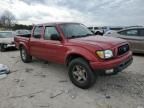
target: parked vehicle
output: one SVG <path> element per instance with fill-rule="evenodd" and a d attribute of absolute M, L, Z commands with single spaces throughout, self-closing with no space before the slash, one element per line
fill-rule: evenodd
<path fill-rule="evenodd" d="M 114 30 L 109 30 L 103 34 L 104 36 L 114 33 L 112 32 L 117 32 Z"/>
<path fill-rule="evenodd" d="M 125 39 L 131 44 L 131 48 L 134 53 L 140 53 L 144 54 L 144 27 L 131 27 L 133 28 L 128 28 L 115 32 L 110 33 L 108 34 L 104 34 L 104 36 L 109 36 L 116 37 L 120 38 Z"/>
<path fill-rule="evenodd" d="M 104 34 L 104 30 L 102 28 L 98 27 L 88 27 L 88 29 L 96 35 L 103 35 Z"/>
<path fill-rule="evenodd" d="M 99 73 L 107 75 L 118 74 L 116 73 L 120 72 L 127 67 L 132 63 L 132 52 L 130 51 L 128 42 L 122 39 L 112 38 L 108 37 L 96 36 L 85 26 L 81 24 L 77 23 L 49 23 L 47 24 L 41 24 L 33 26 L 33 30 L 32 31 L 31 36 L 27 37 L 16 36 L 14 40 L 15 40 L 16 46 L 20 49 L 20 53 L 22 61 L 25 63 L 31 62 L 33 57 L 57 63 L 64 64 L 69 67 L 68 68 L 68 72 L 70 79 L 72 83 L 81 88 L 85 89 L 91 87 L 94 83 L 96 79 L 96 77 Z"/>
<path fill-rule="evenodd" d="M 97 35 L 102 35 L 109 31 L 117 31 L 123 29 L 123 27 L 117 27 L 119 26 L 115 27 L 117 26 L 113 27 L 115 26 L 112 27 L 108 26 L 105 26 L 101 27 L 88 27 L 88 29 L 92 31 Z"/>
<path fill-rule="evenodd" d="M 19 35 L 30 34 L 30 30 L 22 29 L 17 30 L 15 31 L 16 35 Z"/>
<path fill-rule="evenodd" d="M 104 30 L 100 29 L 94 31 L 95 35 L 101 35 L 101 37 L 104 33 Z"/>
<path fill-rule="evenodd" d="M 13 47 L 15 47 L 14 40 L 14 32 L 10 31 L 0 31 L 0 51 L 4 51 L 8 48 Z"/>
<path fill-rule="evenodd" d="M 110 30 L 114 31 L 118 31 L 123 29 L 125 27 L 113 26 L 109 26 L 111 27 L 105 26 L 101 28 L 104 30 L 104 33 Z"/>

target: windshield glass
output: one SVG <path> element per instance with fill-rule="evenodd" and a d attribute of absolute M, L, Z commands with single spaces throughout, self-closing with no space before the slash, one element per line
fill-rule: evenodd
<path fill-rule="evenodd" d="M 13 37 L 12 32 L 0 32 L 0 38 L 12 38 Z"/>
<path fill-rule="evenodd" d="M 87 27 L 81 24 L 63 24 L 62 23 L 61 28 L 63 32 L 67 39 L 68 38 L 77 38 L 84 37 L 92 35 L 94 35 Z"/>

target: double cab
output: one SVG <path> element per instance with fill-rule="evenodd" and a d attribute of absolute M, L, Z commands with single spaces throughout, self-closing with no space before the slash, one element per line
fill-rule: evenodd
<path fill-rule="evenodd" d="M 48 61 L 57 63 L 64 64 L 68 67 L 68 74 L 72 83 L 81 88 L 86 89 L 90 87 L 95 83 L 97 76 L 101 74 L 104 75 L 112 75 L 116 74 L 129 66 L 132 62 L 132 53 L 130 49 L 129 43 L 125 40 L 111 37 L 107 37 L 97 36 L 90 31 L 85 25 L 78 23 L 59 22 L 55 23 L 51 23 L 34 25 L 31 34 L 27 34 L 23 35 L 15 36 L 14 40 L 17 48 L 20 49 L 20 53 L 22 61 L 25 63 L 31 62 L 33 57 Z"/>

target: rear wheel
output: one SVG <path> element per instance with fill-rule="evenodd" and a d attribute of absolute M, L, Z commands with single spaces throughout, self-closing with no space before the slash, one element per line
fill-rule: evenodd
<path fill-rule="evenodd" d="M 32 56 L 29 55 L 24 47 L 22 47 L 21 46 L 20 51 L 21 58 L 24 63 L 28 63 L 32 61 Z"/>
<path fill-rule="evenodd" d="M 72 82 L 74 84 L 80 88 L 84 89 L 88 89 L 89 88 L 95 83 L 96 79 L 95 74 L 94 74 L 86 60 L 85 60 L 82 58 L 77 58 L 73 60 L 69 63 L 69 75 L 70 79 Z"/>

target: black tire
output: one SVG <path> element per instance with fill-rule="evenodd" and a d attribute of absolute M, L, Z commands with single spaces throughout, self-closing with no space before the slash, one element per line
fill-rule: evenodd
<path fill-rule="evenodd" d="M 3 52 L 7 50 L 4 48 L 4 44 L 1 44 L 0 47 L 0 51 Z"/>
<path fill-rule="evenodd" d="M 75 85 L 80 88 L 84 89 L 88 89 L 89 88 L 95 83 L 96 79 L 96 77 L 89 65 L 87 61 L 82 58 L 77 58 L 73 60 L 69 63 L 68 69 L 69 67 L 69 75 L 70 79 L 74 85 Z M 77 68 L 78 65 L 81 69 L 80 73 L 81 75 L 81 71 L 82 73 L 85 78 L 84 77 L 85 81 L 81 82 L 76 80 L 80 79 L 75 77 L 77 76 L 73 74 L 75 73 L 74 70 L 75 69 Z M 83 69 L 85 71 L 82 72 Z M 80 80 L 84 79 L 80 76 L 82 75 L 79 76 L 83 79 Z M 78 73 L 79 75 L 79 72 Z"/>
<path fill-rule="evenodd" d="M 28 54 L 26 49 L 24 48 L 26 47 L 21 47 L 20 49 L 20 53 L 21 59 L 24 63 L 28 63 L 32 61 L 32 56 L 31 56 Z"/>

